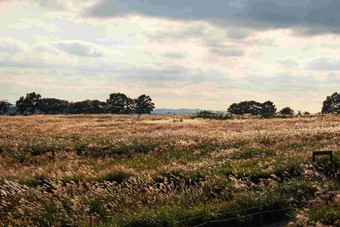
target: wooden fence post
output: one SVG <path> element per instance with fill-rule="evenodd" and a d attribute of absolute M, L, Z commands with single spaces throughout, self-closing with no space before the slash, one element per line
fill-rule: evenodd
<path fill-rule="evenodd" d="M 263 207 L 261 204 L 260 211 L 260 223 L 262 226 L 263 222 L 263 211 L 262 213 L 263 209 Z"/>

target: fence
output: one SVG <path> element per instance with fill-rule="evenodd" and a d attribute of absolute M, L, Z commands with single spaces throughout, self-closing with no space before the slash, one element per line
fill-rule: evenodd
<path fill-rule="evenodd" d="M 239 214 L 243 212 L 245 212 L 254 211 L 249 214 L 243 215 L 237 215 L 237 217 L 228 218 L 212 220 L 208 220 L 196 225 L 193 225 L 193 227 L 208 226 L 212 226 L 219 225 L 223 223 L 226 224 L 231 222 L 232 221 L 238 221 L 241 223 L 247 218 L 249 217 L 258 216 L 259 220 L 259 224 L 263 224 L 263 219 L 266 214 L 282 212 L 293 209 L 295 208 L 283 208 L 275 209 L 269 210 L 271 209 L 264 209 L 267 207 L 273 206 L 276 204 L 267 204 L 259 206 L 241 210 L 226 212 L 219 212 L 214 214 L 220 216 L 225 216 L 229 214 Z M 177 222 L 178 225 L 182 225 L 186 226 L 191 221 L 193 221 L 201 218 L 205 219 L 209 216 L 207 213 L 191 218 Z"/>

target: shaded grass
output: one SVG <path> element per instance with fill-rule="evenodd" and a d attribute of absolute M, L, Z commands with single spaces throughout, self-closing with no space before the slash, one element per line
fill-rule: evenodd
<path fill-rule="evenodd" d="M 335 225 L 339 224 L 340 216 L 340 206 L 339 204 L 334 206 L 335 207 L 330 207 L 324 204 L 320 204 L 322 205 L 316 205 L 312 207 L 308 213 L 308 217 L 311 218 L 309 219 L 315 222 L 320 222 L 326 225 L 332 225 L 337 226 Z"/>

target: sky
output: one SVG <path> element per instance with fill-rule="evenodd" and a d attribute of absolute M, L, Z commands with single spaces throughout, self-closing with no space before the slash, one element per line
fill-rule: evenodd
<path fill-rule="evenodd" d="M 195 108 L 215 110 L 225 110 L 233 103 L 248 100 L 264 101 L 271 100 L 279 110 L 289 105 L 292 109 L 315 113 L 321 111 L 323 101 L 332 93 L 340 91 L 340 1 L 332 0 L 165 0 L 0 0 L 0 100 L 7 100 L 12 103 L 30 92 L 40 93 L 43 97 L 64 99 L 70 101 L 79 101 L 87 99 L 97 99 L 105 101 L 111 93 L 121 92 L 134 99 L 143 93 L 151 96 L 157 108 Z"/>

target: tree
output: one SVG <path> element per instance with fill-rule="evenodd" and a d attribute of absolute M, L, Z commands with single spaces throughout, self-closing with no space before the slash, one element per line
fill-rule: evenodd
<path fill-rule="evenodd" d="M 106 102 L 104 102 L 97 100 L 91 100 L 90 103 L 89 112 L 92 114 L 101 114 L 106 112 L 106 106 L 107 106 Z"/>
<path fill-rule="evenodd" d="M 38 108 L 38 102 L 41 97 L 41 95 L 34 92 L 26 94 L 26 97 L 20 97 L 20 99 L 16 101 L 16 103 L 17 109 L 20 114 L 29 113 L 33 114 Z"/>
<path fill-rule="evenodd" d="M 252 100 L 253 101 L 243 101 L 239 103 L 235 103 L 231 105 L 228 109 L 228 112 L 232 114 L 240 115 L 247 114 L 254 114 L 252 115 L 260 114 L 261 112 L 261 103 L 257 102 Z"/>
<path fill-rule="evenodd" d="M 294 110 L 289 107 L 286 107 L 282 109 L 279 113 L 285 115 L 293 115 L 294 114 Z"/>
<path fill-rule="evenodd" d="M 11 107 L 11 102 L 10 104 L 7 100 L 2 100 L 4 101 L 0 101 L 0 114 L 6 114 L 8 112 L 10 105 Z"/>
<path fill-rule="evenodd" d="M 263 103 L 262 103 L 251 100 L 252 101 L 243 101 L 239 103 L 233 103 L 228 109 L 228 111 L 229 113 L 238 115 L 249 114 L 256 115 L 268 113 L 274 114 L 276 112 L 276 108 L 272 101 L 267 101 Z"/>
<path fill-rule="evenodd" d="M 53 98 L 43 98 L 38 100 L 38 107 L 41 112 L 45 114 L 62 114 L 66 112 L 67 112 L 69 105 L 68 101 L 64 100 L 61 100 Z"/>
<path fill-rule="evenodd" d="M 262 103 L 262 111 L 261 111 L 262 113 L 260 114 L 267 114 L 265 113 L 275 114 L 277 109 L 276 108 L 273 102 L 269 101 L 265 101 L 267 102 Z"/>
<path fill-rule="evenodd" d="M 133 100 L 122 93 L 111 93 L 109 99 L 107 99 L 107 110 L 112 113 L 115 114 L 129 114 L 133 112 Z"/>
<path fill-rule="evenodd" d="M 86 100 L 82 101 L 73 103 L 70 104 L 70 113 L 75 114 L 98 114 L 105 113 L 106 111 L 106 103 L 98 100 Z"/>
<path fill-rule="evenodd" d="M 327 96 L 326 100 L 323 103 L 322 109 L 322 113 L 336 113 L 340 112 L 340 93 L 334 92 L 331 96 Z"/>
<path fill-rule="evenodd" d="M 153 109 L 155 108 L 154 104 L 151 99 L 150 97 L 144 94 L 138 97 L 138 98 L 134 100 L 135 106 L 135 111 L 140 117 L 143 114 L 150 114 Z"/>

